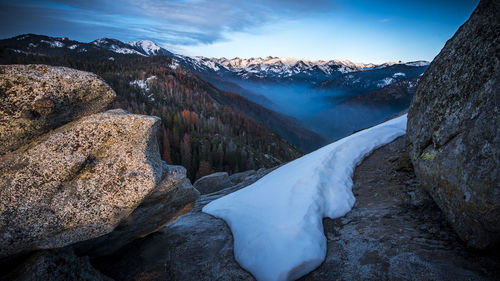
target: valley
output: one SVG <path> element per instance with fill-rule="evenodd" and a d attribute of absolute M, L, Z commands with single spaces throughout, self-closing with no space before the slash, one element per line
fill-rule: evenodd
<path fill-rule="evenodd" d="M 0 78 L 0 280 L 177 281 L 247 280 L 252 281 L 337 280 L 497 280 L 500 275 L 500 94 L 500 1 L 377 1 L 212 1 L 208 0 L 82 1 L 18 1 L 1 4 Z"/>
<path fill-rule="evenodd" d="M 412 91 L 406 100 L 396 106 L 378 101 L 372 102 L 365 97 L 363 103 L 352 102 L 369 93 L 379 90 L 406 79 L 417 79 L 427 68 L 429 62 L 419 61 L 406 63 L 400 62 L 390 62 L 377 65 L 370 63 L 356 63 L 346 60 L 315 61 L 276 57 L 240 59 L 193 57 L 175 54 L 147 40 L 131 42 L 122 42 L 116 39 L 102 38 L 88 43 L 84 43 L 64 38 L 59 38 L 30 34 L 25 34 L 13 38 L 1 40 L 0 45 L 4 52 L 13 53 L 8 59 L 4 54 L 4 63 L 41 63 L 45 61 L 67 66 L 84 65 L 76 62 L 85 60 L 87 65 L 83 70 L 93 70 L 92 64 L 107 65 L 111 70 L 124 63 L 128 69 L 133 61 L 140 64 L 155 64 L 172 72 L 189 71 L 200 77 L 200 83 L 210 82 L 205 85 L 217 93 L 218 98 L 225 96 L 223 104 L 244 113 L 249 117 L 276 132 L 282 137 L 303 152 L 310 152 L 330 142 L 346 136 L 356 131 L 379 123 L 389 117 L 407 108 L 411 100 Z M 137 84 L 137 80 L 128 80 L 134 91 L 144 92 L 145 83 L 156 84 L 156 80 L 147 81 L 147 77 L 154 77 L 156 73 L 145 71 L 151 73 Z M 152 87 L 152 93 L 142 93 L 151 98 L 145 102 L 154 106 L 162 97 L 152 98 L 159 87 Z M 189 104 L 180 110 L 189 109 Z M 211 167 L 217 166 L 211 161 Z M 218 165 L 220 170 L 225 165 Z M 404 88 L 397 88 L 404 92 Z"/>
<path fill-rule="evenodd" d="M 274 57 L 245 59 L 221 59 L 197 57 L 193 58 L 178 55 L 173 58 L 184 66 L 220 88 L 236 92 L 263 106 L 298 120 L 298 123 L 331 141 L 344 137 L 356 131 L 379 123 L 389 117 L 406 109 L 410 105 L 411 97 L 398 106 L 376 102 L 371 105 L 369 101 L 361 104 L 343 102 L 384 88 L 394 83 L 408 79 L 414 79 L 414 87 L 419 76 L 423 74 L 427 68 L 429 63 L 425 61 L 405 62 L 391 62 L 378 65 L 372 64 L 354 63 L 347 60 L 313 61 Z M 400 88 L 403 92 L 407 90 Z"/>

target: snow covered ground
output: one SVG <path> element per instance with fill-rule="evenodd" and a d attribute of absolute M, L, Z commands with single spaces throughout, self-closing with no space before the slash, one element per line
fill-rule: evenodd
<path fill-rule="evenodd" d="M 234 237 L 234 248 L 235 258 L 241 266 L 249 271 L 259 280 L 294 280 L 310 272 L 321 264 L 326 254 L 326 239 L 324 235 L 322 221 L 324 217 L 336 218 L 344 215 L 353 207 L 355 200 L 352 190 L 352 176 L 354 168 L 372 150 L 390 142 L 405 133 L 407 119 L 404 115 L 373 127 L 359 132 L 306 155 L 275 170 L 252 185 L 214 201 L 204 207 L 203 212 L 224 219 L 230 227 Z"/>

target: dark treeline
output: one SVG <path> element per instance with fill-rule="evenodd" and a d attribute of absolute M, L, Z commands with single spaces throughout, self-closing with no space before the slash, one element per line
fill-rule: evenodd
<path fill-rule="evenodd" d="M 133 113 L 159 116 L 162 121 L 158 135 L 162 159 L 171 164 L 183 165 L 187 169 L 189 178 L 193 180 L 216 171 L 226 171 L 231 173 L 264 167 L 271 167 L 294 159 L 300 156 L 300 152 L 274 132 L 250 118 L 240 110 L 244 110 L 246 100 L 232 93 L 220 91 L 193 74 L 172 62 L 170 58 L 163 56 L 147 57 L 113 54 L 114 61 L 103 57 L 93 58 L 85 54 L 70 57 L 27 55 L 0 48 L 0 64 L 27 64 L 31 63 L 64 66 L 95 73 L 104 79 L 118 93 L 113 105 L 114 108 L 122 108 Z"/>

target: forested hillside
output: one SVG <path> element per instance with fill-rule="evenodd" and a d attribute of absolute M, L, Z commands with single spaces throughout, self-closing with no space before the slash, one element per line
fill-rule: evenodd
<path fill-rule="evenodd" d="M 133 113 L 153 115 L 162 118 L 162 126 L 159 131 L 160 147 L 163 160 L 170 164 L 180 164 L 187 168 L 191 181 L 215 171 L 226 171 L 230 173 L 263 167 L 272 167 L 296 158 L 302 154 L 296 148 L 284 140 L 277 134 L 247 115 L 243 111 L 256 112 L 258 106 L 235 94 L 221 91 L 197 77 L 165 56 L 143 57 L 136 55 L 122 55 L 113 53 L 113 59 L 103 59 L 109 54 L 102 54 L 98 57 L 90 57 L 84 53 L 79 56 L 43 56 L 16 52 L 5 48 L 0 48 L 0 64 L 27 64 L 31 63 L 66 66 L 95 73 L 102 77 L 118 94 L 113 107 L 125 109 Z M 258 114 L 267 114 L 262 111 Z"/>

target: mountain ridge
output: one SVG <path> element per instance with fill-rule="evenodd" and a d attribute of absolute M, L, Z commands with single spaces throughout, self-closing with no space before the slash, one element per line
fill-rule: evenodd
<path fill-rule="evenodd" d="M 30 37 L 45 37 L 51 39 L 52 41 L 41 39 L 40 43 L 48 44 L 51 48 L 65 48 L 82 52 L 87 52 L 89 45 L 107 50 L 115 53 L 124 54 L 132 54 L 146 56 L 166 55 L 186 66 L 185 64 L 192 64 L 194 68 L 199 68 L 200 71 L 231 72 L 236 76 L 244 79 L 267 78 L 307 78 L 315 80 L 317 82 L 322 79 L 327 80 L 331 76 L 352 72 L 389 67 L 393 65 L 425 66 L 430 63 L 422 60 L 409 62 L 385 62 L 381 64 L 367 63 L 359 63 L 353 62 L 347 59 L 338 58 L 329 60 L 311 60 L 304 58 L 300 59 L 285 57 L 274 57 L 270 56 L 263 58 L 259 57 L 255 58 L 227 58 L 223 57 L 219 58 L 198 56 L 188 56 L 179 54 L 175 54 L 162 47 L 150 40 L 144 40 L 125 42 L 112 38 L 100 38 L 87 43 L 70 40 L 66 37 L 51 37 L 42 35 L 30 34 L 23 34 L 11 38 L 7 38 L 2 40 L 16 39 L 15 40 L 24 40 Z M 41 46 L 33 43 L 29 47 L 34 50 Z M 17 50 L 22 52 L 26 52 L 26 50 Z M 70 41 L 71 45 L 66 42 Z M 315 75 L 319 77 L 315 79 Z"/>

